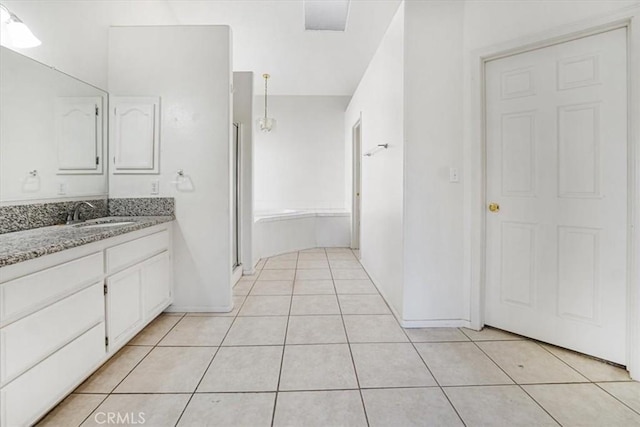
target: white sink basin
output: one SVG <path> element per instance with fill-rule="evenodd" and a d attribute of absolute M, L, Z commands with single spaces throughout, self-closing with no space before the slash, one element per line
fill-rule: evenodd
<path fill-rule="evenodd" d="M 120 222 L 109 222 L 105 223 L 85 224 L 79 224 L 75 225 L 75 227 L 80 228 L 107 228 L 120 226 L 132 224 L 135 222 L 131 221 L 122 221 Z"/>

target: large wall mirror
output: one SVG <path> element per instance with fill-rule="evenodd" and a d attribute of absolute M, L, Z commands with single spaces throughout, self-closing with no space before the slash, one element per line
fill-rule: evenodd
<path fill-rule="evenodd" d="M 108 178 L 106 157 L 107 143 L 107 92 L 4 47 L 0 47 L 0 204 L 5 205 L 37 200 L 68 199 L 83 197 L 105 197 L 108 192 Z"/>

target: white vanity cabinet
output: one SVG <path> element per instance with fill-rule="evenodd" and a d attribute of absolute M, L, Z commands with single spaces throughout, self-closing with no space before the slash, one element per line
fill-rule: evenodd
<path fill-rule="evenodd" d="M 139 331 L 140 325 L 145 324 L 154 317 L 167 306 L 171 298 L 171 262 L 168 247 L 170 241 L 169 232 L 165 230 L 106 249 L 106 267 L 108 274 L 105 285 L 106 298 L 107 328 L 108 345 L 111 352 L 115 351 L 121 347 Z"/>
<path fill-rule="evenodd" d="M 14 427 L 31 425 L 67 395 L 171 303 L 172 299 L 172 270 L 171 243 L 172 223 L 169 222 L 9 266 L 0 269 L 0 427 Z"/>

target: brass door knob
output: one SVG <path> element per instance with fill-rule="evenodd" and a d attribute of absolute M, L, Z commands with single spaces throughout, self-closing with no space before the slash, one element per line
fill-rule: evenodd
<path fill-rule="evenodd" d="M 493 202 L 488 205 L 489 211 L 496 213 L 494 212 L 499 212 L 500 208 L 499 204 L 494 202 Z"/>

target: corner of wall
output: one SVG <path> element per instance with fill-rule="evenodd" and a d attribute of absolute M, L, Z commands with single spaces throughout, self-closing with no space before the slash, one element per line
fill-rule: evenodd
<path fill-rule="evenodd" d="M 404 321 L 436 325 L 444 319 L 461 319 L 464 303 L 462 279 L 463 246 L 462 226 L 463 184 L 449 182 L 449 167 L 463 168 L 461 119 L 462 115 L 463 20 L 464 2 L 405 2 L 404 55 L 404 111 L 403 126 L 405 146 L 403 166 L 404 191 L 403 208 L 403 273 L 404 277 L 403 311 Z"/>

